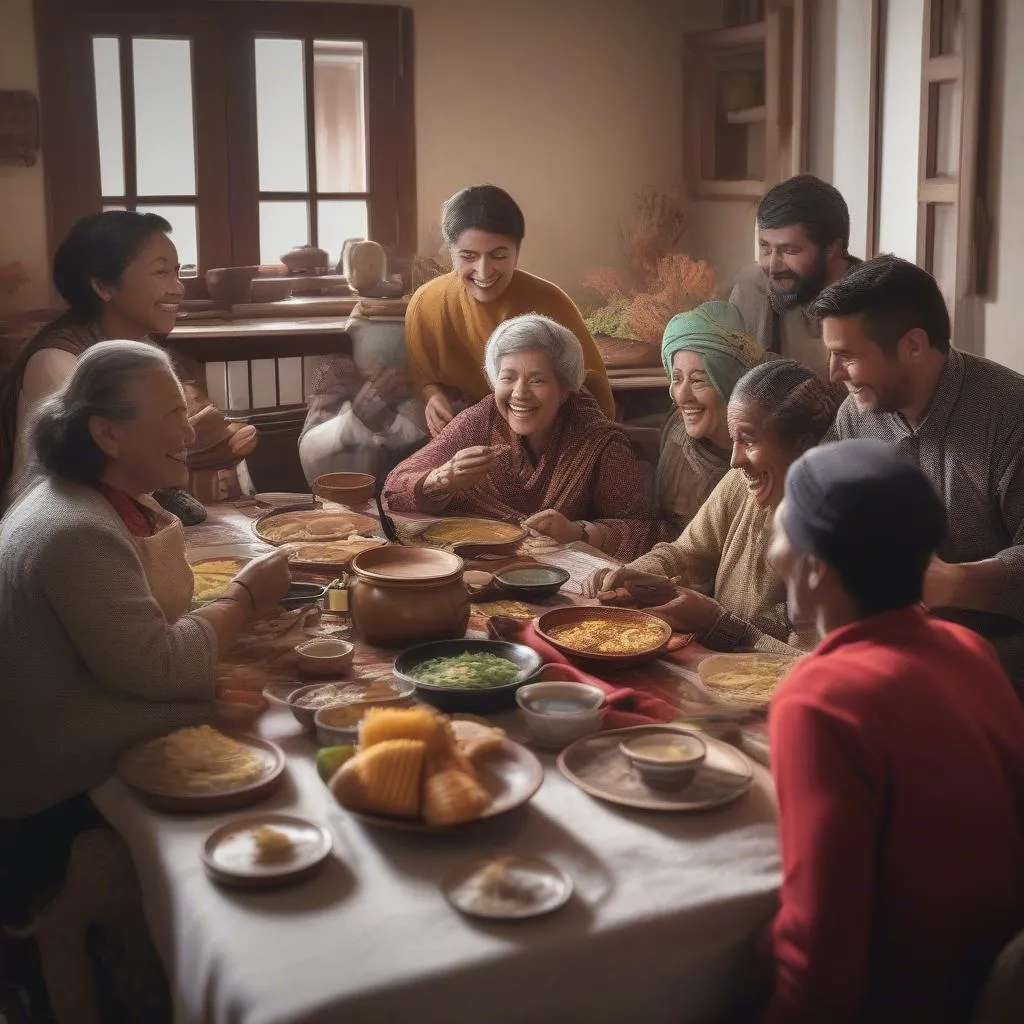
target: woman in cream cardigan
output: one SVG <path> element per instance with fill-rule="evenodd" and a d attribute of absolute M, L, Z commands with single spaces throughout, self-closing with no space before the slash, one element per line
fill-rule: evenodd
<path fill-rule="evenodd" d="M 193 437 L 182 389 L 163 351 L 134 340 L 96 343 L 80 356 L 65 387 L 44 404 L 30 427 L 29 440 L 40 474 L 0 521 L 0 651 L 4 652 L 0 701 L 0 911 L 9 923 L 38 915 L 40 901 L 67 877 L 69 884 L 81 874 L 66 868 L 76 840 L 106 826 L 87 794 L 111 773 L 121 752 L 133 744 L 209 718 L 214 697 L 217 652 L 232 643 L 249 617 L 270 611 L 290 584 L 287 563 L 280 552 L 255 561 L 240 572 L 222 600 L 189 612 L 194 587 L 181 522 L 147 497 L 154 489 L 182 485 L 187 478 L 186 449 Z M 78 906 L 94 906 L 100 895 L 85 883 Z"/>

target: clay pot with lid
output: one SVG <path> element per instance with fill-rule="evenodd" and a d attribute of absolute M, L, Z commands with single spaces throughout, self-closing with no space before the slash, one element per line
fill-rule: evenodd
<path fill-rule="evenodd" d="M 325 250 L 309 245 L 301 245 L 294 248 L 280 257 L 282 264 L 287 267 L 289 274 L 323 274 L 327 273 L 330 258 Z"/>
<path fill-rule="evenodd" d="M 352 560 L 351 569 L 354 579 L 349 586 L 349 605 L 354 627 L 364 642 L 381 647 L 403 647 L 433 640 L 462 638 L 465 634 L 470 616 L 470 595 L 463 581 L 464 561 L 456 555 L 438 550 L 389 545 L 359 552 Z"/>

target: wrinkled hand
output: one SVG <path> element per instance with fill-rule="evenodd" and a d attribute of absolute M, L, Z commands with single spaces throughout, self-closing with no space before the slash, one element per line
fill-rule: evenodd
<path fill-rule="evenodd" d="M 432 436 L 437 436 L 452 419 L 454 414 L 450 402 L 445 394 L 441 390 L 436 390 L 428 398 L 425 405 L 426 422 Z"/>
<path fill-rule="evenodd" d="M 558 544 L 568 544 L 583 539 L 583 528 L 577 523 L 570 520 L 561 513 L 553 509 L 546 509 L 536 513 L 525 520 L 523 524 L 526 528 L 534 533 L 551 539 Z"/>
<path fill-rule="evenodd" d="M 376 433 L 384 429 L 394 419 L 395 413 L 393 398 L 397 390 L 396 380 L 397 375 L 394 369 L 389 367 L 375 373 L 364 383 L 352 403 L 353 413 L 370 431 Z"/>
<path fill-rule="evenodd" d="M 697 592 L 683 588 L 678 588 L 676 597 L 664 604 L 646 608 L 648 612 L 667 622 L 676 632 L 702 635 L 712 628 L 723 610 L 719 604 L 711 598 Z"/>
<path fill-rule="evenodd" d="M 489 474 L 499 458 L 510 450 L 507 445 L 496 445 L 492 446 L 474 446 L 460 450 L 453 458 L 441 468 L 449 481 L 449 489 L 452 493 L 467 489 L 478 483 Z"/>
<path fill-rule="evenodd" d="M 273 614 L 278 610 L 278 602 L 289 589 L 291 582 L 291 575 L 287 559 L 287 551 L 278 550 L 255 559 L 249 563 L 234 577 L 234 581 L 244 585 L 248 590 L 242 606 L 247 607 L 249 597 L 254 606 L 252 610 L 254 617 L 261 617 Z"/>
<path fill-rule="evenodd" d="M 674 581 L 665 577 L 639 571 L 628 566 L 623 566 L 614 570 L 599 570 L 592 578 L 598 592 L 611 591 L 622 588 L 628 590 L 639 606 L 655 606 L 665 604 L 677 596 L 678 590 Z"/>

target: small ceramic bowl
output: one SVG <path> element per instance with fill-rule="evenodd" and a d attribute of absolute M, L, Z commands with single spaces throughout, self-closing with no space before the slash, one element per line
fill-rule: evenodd
<path fill-rule="evenodd" d="M 677 730 L 647 732 L 620 742 L 619 749 L 649 787 L 657 789 L 678 790 L 688 786 L 693 780 L 704 763 L 706 755 L 706 745 L 703 739 L 694 733 Z"/>
<path fill-rule="evenodd" d="M 286 594 L 278 602 L 281 607 L 290 610 L 321 600 L 326 592 L 326 587 L 321 585 L 302 582 L 293 582 Z"/>
<path fill-rule="evenodd" d="M 376 481 L 373 475 L 355 472 L 334 472 L 316 477 L 313 484 L 313 493 L 318 497 L 350 507 L 364 504 L 374 496 Z"/>
<path fill-rule="evenodd" d="M 316 691 L 327 688 L 340 689 L 340 685 L 336 686 L 330 683 L 314 683 L 298 687 L 288 695 L 287 704 L 295 718 L 303 728 L 312 733 L 314 729 L 314 719 L 316 712 L 320 709 L 320 705 L 304 706 L 299 702 L 307 698 Z"/>
<path fill-rule="evenodd" d="M 368 708 L 372 706 L 368 704 L 348 704 L 346 705 L 334 705 L 317 710 L 314 716 L 314 725 L 317 743 L 322 747 L 346 744 L 357 744 L 359 725 Z"/>
<path fill-rule="evenodd" d="M 495 585 L 503 591 L 530 599 L 540 599 L 555 595 L 570 578 L 570 572 L 558 567 L 543 565 L 510 568 L 496 574 L 494 578 Z"/>
<path fill-rule="evenodd" d="M 295 647 L 298 668 L 305 673 L 322 676 L 334 676 L 347 674 L 351 670 L 354 654 L 354 645 L 345 641 L 329 637 L 322 637 L 306 641 Z"/>
<path fill-rule="evenodd" d="M 531 737 L 537 745 L 550 748 L 561 748 L 599 730 L 603 719 L 605 694 L 599 687 L 585 683 L 564 681 L 530 683 L 516 691 L 516 700 Z"/>

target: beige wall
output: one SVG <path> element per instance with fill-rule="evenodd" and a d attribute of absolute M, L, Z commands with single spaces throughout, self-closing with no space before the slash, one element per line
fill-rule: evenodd
<path fill-rule="evenodd" d="M 579 295 L 580 278 L 587 267 L 619 261 L 617 226 L 629 213 L 632 194 L 646 184 L 680 180 L 682 98 L 680 64 L 683 3 L 661 0 L 405 0 L 414 11 L 417 161 L 420 247 L 428 248 L 442 200 L 465 184 L 490 180 L 509 189 L 526 211 L 527 233 L 522 265 Z M 22 259 L 34 277 L 34 287 L 19 294 L 19 305 L 30 306 L 43 300 L 47 266 L 41 168 L 0 168 L 0 260 Z M 30 0 L 2 0 L 0 7 L 0 86 L 37 89 Z"/>
<path fill-rule="evenodd" d="M 46 251 L 45 210 L 41 158 L 33 167 L 0 162 L 0 265 L 17 260 L 24 264 L 31 279 L 10 300 L 0 297 L 0 303 L 9 303 L 16 308 L 27 309 L 45 304 L 48 292 L 48 260 Z M 26 89 L 38 93 L 32 14 L 32 0 L 1 0 L 0 5 L 0 89 Z"/>

